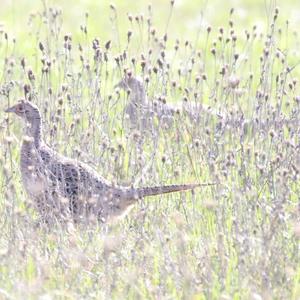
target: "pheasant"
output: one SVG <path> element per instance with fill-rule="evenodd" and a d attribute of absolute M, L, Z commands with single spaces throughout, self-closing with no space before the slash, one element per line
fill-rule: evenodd
<path fill-rule="evenodd" d="M 200 104 L 182 103 L 182 105 L 171 104 L 167 104 L 157 101 L 148 101 L 144 85 L 141 79 L 130 74 L 126 74 L 124 78 L 114 87 L 117 87 L 126 90 L 130 89 L 129 101 L 125 108 L 125 112 L 129 117 L 132 128 L 144 130 L 151 128 L 153 121 L 153 117 L 157 116 L 158 120 L 166 127 L 170 127 L 173 123 L 175 114 L 178 112 L 188 116 L 191 121 L 198 122 L 200 117 L 204 115 L 221 119 L 224 117 L 209 108 L 207 108 Z"/>
<path fill-rule="evenodd" d="M 23 138 L 20 163 L 21 175 L 24 186 L 40 216 L 44 222 L 49 223 L 54 220 L 62 220 L 70 218 L 76 222 L 78 221 L 87 220 L 91 217 L 96 217 L 97 220 L 105 222 L 126 213 L 138 200 L 147 196 L 153 196 L 168 193 L 193 189 L 200 186 L 206 186 L 211 184 L 190 184 L 133 188 L 135 187 L 118 186 L 114 185 L 100 175 L 93 169 L 84 163 L 64 156 L 58 153 L 45 144 L 43 140 L 41 115 L 38 107 L 31 102 L 23 100 L 21 100 L 16 104 L 5 111 L 12 112 L 24 119 L 27 123 L 26 130 L 26 134 Z"/>
<path fill-rule="evenodd" d="M 114 87 L 117 87 L 126 90 L 130 89 L 129 102 L 125 108 L 125 112 L 129 117 L 131 125 L 134 129 L 147 130 L 153 128 L 153 117 L 156 115 L 161 123 L 169 127 L 173 122 L 175 113 L 179 111 L 182 115 L 186 115 L 190 120 L 198 125 L 200 118 L 207 120 L 213 119 L 217 120 L 216 132 L 222 135 L 226 129 L 231 129 L 241 128 L 244 130 L 248 130 L 257 131 L 263 129 L 266 133 L 273 127 L 280 128 L 284 125 L 293 127 L 298 126 L 299 121 L 294 110 L 292 117 L 286 117 L 285 115 L 281 114 L 276 115 L 276 111 L 270 106 L 268 112 L 268 117 L 265 119 L 254 118 L 253 120 L 249 119 L 245 119 L 243 113 L 238 113 L 224 109 L 220 112 L 200 104 L 182 103 L 182 105 L 170 104 L 165 104 L 161 102 L 149 101 L 145 89 L 143 82 L 140 78 L 132 76 L 130 73 L 125 75 L 123 79 Z"/>

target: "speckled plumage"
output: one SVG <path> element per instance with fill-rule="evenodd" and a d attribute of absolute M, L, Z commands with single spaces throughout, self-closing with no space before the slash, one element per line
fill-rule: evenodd
<path fill-rule="evenodd" d="M 197 127 L 203 120 L 202 125 L 213 119 L 216 121 L 216 133 L 220 136 L 226 131 L 241 129 L 244 131 L 254 131 L 259 130 L 269 131 L 274 126 L 281 129 L 283 125 L 297 127 L 298 125 L 298 120 L 296 116 L 292 118 L 287 118 L 282 114 L 277 114 L 274 108 L 268 106 L 268 118 L 264 119 L 255 118 L 253 119 L 246 119 L 242 111 L 237 110 L 229 111 L 224 107 L 221 111 L 217 111 L 210 107 L 197 103 L 183 102 L 179 104 L 172 104 L 155 101 L 149 101 L 147 95 L 143 81 L 139 78 L 132 75 L 125 75 L 125 77 L 115 86 L 130 91 L 129 100 L 125 108 L 125 112 L 129 117 L 132 128 L 150 132 L 153 128 L 153 117 L 156 116 L 162 126 L 167 127 L 172 126 L 176 112 L 183 116 L 187 116 Z"/>
<path fill-rule="evenodd" d="M 201 185 L 199 184 L 177 185 L 139 188 L 116 186 L 112 184 L 87 165 L 79 161 L 63 156 L 52 149 L 44 143 L 42 136 L 42 127 L 41 116 L 38 107 L 27 101 L 22 100 L 13 106 L 5 111 L 9 112 L 13 112 L 25 119 L 28 125 L 26 131 L 26 136 L 24 136 L 21 151 L 21 173 L 25 189 L 33 201 L 34 205 L 45 222 L 72 218 L 76 221 L 84 220 L 88 220 L 90 216 L 95 216 L 99 221 L 104 221 L 121 215 L 139 199 L 148 196 L 192 189 Z"/>
<path fill-rule="evenodd" d="M 197 122 L 205 116 L 216 117 L 220 119 L 224 117 L 210 109 L 200 104 L 184 103 L 178 104 L 163 103 L 159 101 L 149 101 L 146 92 L 143 82 L 140 78 L 126 75 L 116 86 L 122 89 L 130 89 L 129 100 L 124 111 L 129 117 L 132 129 L 151 130 L 153 123 L 153 118 L 155 115 L 164 127 L 171 127 L 174 121 L 174 116 L 178 113 L 183 116 L 187 116 L 192 122 Z"/>

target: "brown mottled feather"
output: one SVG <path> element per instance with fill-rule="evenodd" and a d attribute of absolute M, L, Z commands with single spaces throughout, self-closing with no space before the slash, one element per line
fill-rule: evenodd
<path fill-rule="evenodd" d="M 135 188 L 115 186 L 101 176 L 94 170 L 85 164 L 61 155 L 49 147 L 43 142 L 42 133 L 41 116 L 38 108 L 30 102 L 22 100 L 14 106 L 8 109 L 7 112 L 14 112 L 25 119 L 29 125 L 26 130 L 26 135 L 23 140 L 21 151 L 21 172 L 24 185 L 26 190 L 32 199 L 35 206 L 44 220 L 49 223 L 54 220 L 59 220 L 71 217 L 75 220 L 87 220 L 89 216 L 94 215 L 100 220 L 105 221 L 112 217 L 121 215 L 138 199 L 149 196 L 192 189 L 200 185 L 196 184 Z"/>

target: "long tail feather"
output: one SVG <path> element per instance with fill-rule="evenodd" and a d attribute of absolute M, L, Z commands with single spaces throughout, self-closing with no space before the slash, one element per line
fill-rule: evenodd
<path fill-rule="evenodd" d="M 189 184 L 175 185 L 161 186 L 151 187 L 147 187 L 137 188 L 136 190 L 136 194 L 138 198 L 144 198 L 142 197 L 152 196 L 169 193 L 195 189 L 195 188 L 208 186 L 215 185 L 215 183 L 208 183 L 200 184 L 194 183 L 196 184 Z"/>

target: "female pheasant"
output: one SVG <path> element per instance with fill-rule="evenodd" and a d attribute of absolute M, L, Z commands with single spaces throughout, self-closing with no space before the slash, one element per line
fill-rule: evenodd
<path fill-rule="evenodd" d="M 168 128 L 172 126 L 174 122 L 174 118 L 178 113 L 189 118 L 193 123 L 199 123 L 200 119 L 205 117 L 210 119 L 213 118 L 222 119 L 222 116 L 212 109 L 201 104 L 189 103 L 182 102 L 177 104 L 163 103 L 159 101 L 152 100 L 148 100 L 147 94 L 142 80 L 141 79 L 130 74 L 126 74 L 122 80 L 114 87 L 130 91 L 129 100 L 125 108 L 124 113 L 129 116 L 131 128 L 138 129 L 142 131 L 151 129 L 154 123 L 153 120 L 155 116 L 163 127 Z"/>
<path fill-rule="evenodd" d="M 104 222 L 112 218 L 122 215 L 139 199 L 148 196 L 152 196 L 167 193 L 193 189 L 199 186 L 205 186 L 210 184 L 191 184 L 136 188 L 113 185 L 90 167 L 82 162 L 63 156 L 52 149 L 44 143 L 42 133 L 42 123 L 40 111 L 37 106 L 28 101 L 20 100 L 17 104 L 7 109 L 6 112 L 13 112 L 22 118 L 27 122 L 26 135 L 23 139 L 21 151 L 21 159 L 20 163 L 22 179 L 25 188 L 27 192 L 32 199 L 35 206 L 44 221 L 48 223 L 54 220 L 60 221 L 66 219 L 72 218 L 76 221 L 84 220 L 88 220 L 90 216 L 94 216 L 100 221 Z"/>

